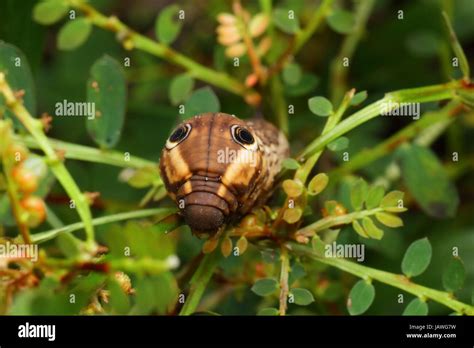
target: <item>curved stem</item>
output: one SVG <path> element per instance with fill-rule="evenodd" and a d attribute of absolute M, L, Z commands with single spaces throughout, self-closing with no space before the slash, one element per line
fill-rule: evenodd
<path fill-rule="evenodd" d="M 64 151 L 64 157 L 67 159 L 71 159 L 106 164 L 126 168 L 134 168 L 139 169 L 148 166 L 152 167 L 157 165 L 158 163 L 135 156 L 126 157 L 125 154 L 117 151 L 109 150 L 103 150 L 96 148 L 70 143 L 55 139 L 49 138 L 47 139 L 54 150 L 62 152 Z M 30 148 L 37 149 L 42 149 L 36 139 L 30 136 L 25 136 L 15 135 L 15 141 L 19 142 Z"/>
<path fill-rule="evenodd" d="M 290 269 L 288 250 L 283 246 L 281 249 L 280 259 L 281 259 L 280 285 L 279 306 L 279 315 L 282 316 L 286 315 L 287 306 L 289 290 L 288 278 Z"/>
<path fill-rule="evenodd" d="M 193 314 L 198 306 L 200 301 L 209 282 L 220 260 L 222 255 L 218 246 L 212 253 L 205 255 L 198 268 L 191 279 L 190 284 L 191 285 L 189 294 L 179 314 L 181 316 Z"/>
<path fill-rule="evenodd" d="M 470 315 L 474 315 L 474 306 L 463 303 L 453 298 L 452 294 L 423 286 L 415 283 L 403 275 L 391 273 L 379 270 L 340 258 L 325 258 L 314 251 L 309 247 L 301 245 L 292 242 L 287 244 L 289 249 L 299 255 L 308 257 L 314 260 L 337 268 L 341 270 L 352 274 L 360 278 L 365 279 L 369 278 L 389 285 L 398 288 L 421 298 L 426 298 L 442 304 L 450 308 L 459 313 Z"/>
<path fill-rule="evenodd" d="M 464 88 L 462 82 L 458 80 L 447 83 L 417 88 L 400 90 L 388 93 L 381 99 L 367 106 L 350 116 L 326 133 L 317 138 L 307 146 L 303 152 L 297 158 L 301 160 L 316 153 L 321 150 L 329 143 L 360 125 L 380 115 L 383 111 L 387 113 L 396 109 L 400 103 L 419 103 L 436 101 L 455 98 L 455 90 Z"/>
<path fill-rule="evenodd" d="M 209 83 L 235 94 L 245 97 L 249 97 L 258 93 L 250 89 L 240 82 L 225 73 L 218 72 L 202 65 L 190 58 L 177 52 L 171 48 L 167 46 L 135 32 L 115 17 L 108 17 L 99 12 L 94 8 L 86 3 L 82 0 L 66 0 L 70 6 L 83 12 L 93 24 L 103 29 L 114 32 L 121 36 L 126 49 L 131 49 L 136 48 L 166 60 L 187 70 L 193 77 Z"/>
<path fill-rule="evenodd" d="M 338 55 L 333 61 L 330 68 L 331 92 L 331 99 L 333 103 L 338 103 L 347 89 L 347 77 L 349 68 L 343 65 L 344 58 L 351 59 L 362 36 L 364 34 L 365 26 L 375 2 L 374 0 L 366 0 L 357 3 L 355 14 L 355 26 L 351 32 L 345 37 Z"/>
<path fill-rule="evenodd" d="M 163 219 L 168 216 L 174 214 L 177 210 L 174 208 L 157 208 L 153 209 L 146 209 L 111 215 L 93 219 L 91 223 L 95 226 L 132 219 L 144 218 L 150 216 L 159 215 L 160 219 Z M 62 233 L 70 233 L 84 228 L 84 222 L 77 222 L 69 225 L 32 235 L 32 241 L 36 243 L 42 243 L 55 238 Z"/>
<path fill-rule="evenodd" d="M 7 106 L 16 116 L 35 139 L 39 146 L 45 154 L 48 159 L 50 168 L 67 193 L 70 199 L 74 201 L 79 215 L 84 225 L 86 234 L 87 244 L 91 249 L 95 249 L 95 242 L 94 231 L 92 221 L 92 217 L 87 198 L 80 190 L 73 178 L 49 143 L 48 139 L 44 133 L 42 123 L 38 120 L 32 117 L 23 104 L 21 100 L 17 99 L 5 78 L 5 74 L 0 72 L 0 94 L 3 94 Z"/>
<path fill-rule="evenodd" d="M 319 7 L 313 14 L 309 21 L 309 23 L 305 29 L 301 31 L 296 35 L 295 44 L 294 54 L 298 53 L 299 51 L 304 45 L 311 37 L 318 28 L 324 19 L 329 13 L 330 8 L 334 0 L 323 0 L 322 4 Z"/>
<path fill-rule="evenodd" d="M 370 163 L 379 159 L 395 150 L 400 145 L 413 138 L 423 130 L 440 123 L 448 120 L 456 115 L 463 110 L 463 106 L 458 102 L 454 102 L 449 104 L 441 110 L 427 113 L 419 120 L 410 124 L 376 146 L 368 149 L 363 150 L 354 156 L 352 156 L 350 161 L 346 162 L 338 168 L 330 172 L 331 181 L 333 181 L 341 176 L 365 167 Z"/>

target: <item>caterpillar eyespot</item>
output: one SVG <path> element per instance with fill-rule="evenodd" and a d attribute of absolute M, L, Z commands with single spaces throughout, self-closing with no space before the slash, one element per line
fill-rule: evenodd
<path fill-rule="evenodd" d="M 166 146 L 167 149 L 171 149 L 176 146 L 181 142 L 186 139 L 191 131 L 192 127 L 190 124 L 182 124 L 171 134 L 167 141 Z"/>
<path fill-rule="evenodd" d="M 232 136 L 235 141 L 244 146 L 254 144 L 255 140 L 253 136 L 248 130 L 237 125 L 233 125 L 231 128 Z"/>
<path fill-rule="evenodd" d="M 194 117 L 179 125 L 172 133 L 163 149 L 160 161 L 160 172 L 169 195 L 176 202 L 180 202 L 179 207 L 182 215 L 195 235 L 213 235 L 225 224 L 234 222 L 255 207 L 263 204 L 272 193 L 275 176 L 280 170 L 283 159 L 287 157 L 289 152 L 288 143 L 284 135 L 270 123 L 259 119 L 245 121 L 231 115 L 222 113 L 205 113 Z"/>

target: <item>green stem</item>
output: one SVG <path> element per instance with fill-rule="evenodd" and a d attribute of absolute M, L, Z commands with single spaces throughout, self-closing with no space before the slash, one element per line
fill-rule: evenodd
<path fill-rule="evenodd" d="M 417 88 L 401 90 L 388 93 L 381 99 L 365 107 L 344 120 L 331 130 L 317 138 L 307 146 L 305 150 L 297 158 L 301 160 L 314 154 L 323 149 L 329 143 L 360 125 L 380 115 L 382 111 L 389 112 L 397 108 L 397 104 L 402 103 L 417 103 L 436 101 L 450 99 L 455 96 L 455 91 L 462 88 L 462 83 L 456 80 L 448 83 Z"/>
<path fill-rule="evenodd" d="M 286 315 L 287 306 L 289 290 L 288 280 L 290 269 L 290 265 L 288 251 L 285 246 L 281 248 L 281 253 L 280 257 L 281 261 L 280 284 L 279 308 L 279 315 L 282 316 Z"/>
<path fill-rule="evenodd" d="M 312 236 L 317 233 L 325 230 L 329 228 L 334 226 L 352 223 L 355 220 L 361 219 L 364 217 L 374 215 L 379 212 L 385 211 L 383 208 L 375 208 L 370 210 L 364 210 L 338 216 L 329 216 L 325 218 L 319 220 L 298 230 L 294 235 L 302 235 L 308 237 Z"/>
<path fill-rule="evenodd" d="M 139 259 L 129 258 L 114 259 L 104 262 L 86 262 L 86 263 L 72 259 L 61 259 L 47 258 L 43 261 L 47 266 L 70 269 L 79 268 L 77 269 L 88 268 L 87 266 L 103 266 L 96 269 L 107 272 L 120 271 L 127 273 L 136 273 L 159 274 L 170 270 L 176 268 L 177 264 L 176 257 L 172 256 L 163 260 L 148 258 L 143 258 Z"/>
<path fill-rule="evenodd" d="M 175 208 L 156 208 L 154 209 L 146 209 L 110 215 L 93 219 L 91 223 L 95 226 L 117 222 L 126 220 L 142 218 L 156 215 L 160 215 L 161 219 L 173 214 L 177 211 Z M 32 241 L 36 243 L 42 243 L 55 238 L 62 233 L 70 233 L 84 228 L 84 222 L 77 222 L 69 225 L 32 235 Z"/>
<path fill-rule="evenodd" d="M 115 17 L 108 17 L 99 12 L 94 8 L 86 3 L 82 0 L 67 0 L 66 2 L 72 7 L 82 11 L 94 25 L 106 30 L 114 32 L 123 37 L 123 43 L 126 49 L 131 49 L 136 48 L 166 60 L 187 70 L 193 77 L 209 83 L 235 94 L 245 97 L 251 97 L 257 95 L 257 92 L 248 88 L 242 83 L 225 73 L 218 72 L 212 69 L 206 67 L 196 62 L 192 59 L 180 53 L 165 45 L 153 40 L 134 31 Z"/>
<path fill-rule="evenodd" d="M 327 133 L 335 127 L 339 122 L 345 112 L 349 106 L 352 99 L 356 90 L 353 89 L 347 92 L 341 104 L 337 110 L 329 116 L 327 121 L 323 129 L 322 133 L 323 135 Z M 318 160 L 321 155 L 323 150 L 321 150 L 312 155 L 295 173 L 295 179 L 300 180 L 304 185 L 308 177 Z"/>
<path fill-rule="evenodd" d="M 106 164 L 119 167 L 128 168 L 126 167 L 139 169 L 145 167 L 153 167 L 157 165 L 156 162 L 151 161 L 134 156 L 129 155 L 128 161 L 126 158 L 125 153 L 111 150 L 104 150 L 66 142 L 50 138 L 47 139 L 54 150 L 60 151 L 64 151 L 64 157 L 67 159 L 71 159 Z M 14 140 L 25 145 L 30 148 L 37 149 L 41 149 L 41 147 L 36 139 L 30 136 L 22 136 L 16 135 Z"/>
<path fill-rule="evenodd" d="M 338 103 L 347 89 L 347 77 L 349 68 L 343 65 L 343 61 L 346 57 L 350 61 L 361 38 L 364 33 L 366 24 L 375 2 L 374 0 L 366 0 L 358 2 L 355 12 L 355 25 L 350 34 L 346 36 L 342 44 L 341 49 L 338 55 L 331 64 L 330 74 L 331 86 L 331 99 L 333 103 Z"/>
<path fill-rule="evenodd" d="M 191 284 L 190 291 L 186 300 L 179 314 L 183 316 L 193 314 L 198 306 L 200 301 L 209 282 L 221 258 L 221 254 L 219 246 L 211 253 L 205 255 L 200 264 L 198 268 L 191 279 L 190 284 Z"/>
<path fill-rule="evenodd" d="M 413 138 L 423 130 L 440 123 L 447 121 L 455 115 L 461 107 L 459 102 L 454 102 L 449 104 L 441 110 L 427 113 L 417 121 L 410 124 L 373 148 L 363 150 L 356 155 L 352 157 L 350 161 L 346 162 L 338 168 L 330 172 L 331 182 L 342 176 L 349 173 L 365 167 L 370 163 L 375 161 L 392 152 L 400 145 Z"/>
<path fill-rule="evenodd" d="M 285 101 L 284 96 L 283 87 L 281 82 L 279 76 L 275 75 L 271 77 L 270 84 L 270 88 L 271 100 L 274 111 L 276 116 L 277 124 L 279 128 L 283 133 L 287 135 L 289 130 L 288 127 L 288 114 L 287 105 Z"/>
<path fill-rule="evenodd" d="M 427 298 L 442 304 L 450 308 L 459 313 L 470 315 L 474 315 L 474 307 L 456 300 L 452 294 L 423 286 L 414 283 L 404 275 L 391 273 L 365 266 L 340 258 L 327 258 L 318 254 L 310 248 L 290 241 L 288 248 L 298 255 L 308 257 L 314 260 L 337 268 L 341 270 L 352 274 L 360 278 L 365 279 L 369 278 L 400 289 L 412 294 L 420 298 Z"/>
<path fill-rule="evenodd" d="M 5 79 L 4 73 L 0 73 L 0 92 L 5 98 L 6 104 L 21 122 L 24 126 L 35 139 L 39 146 L 45 154 L 48 160 L 50 169 L 64 188 L 71 200 L 74 201 L 79 215 L 84 224 L 88 246 L 91 250 L 95 249 L 95 239 L 91 213 L 87 199 L 82 193 L 72 177 L 54 150 L 49 143 L 48 139 L 44 133 L 42 123 L 38 120 L 32 117 L 23 105 L 21 100 L 17 99 L 9 85 Z"/>
<path fill-rule="evenodd" d="M 294 54 L 295 56 L 304 45 L 311 37 L 319 27 L 322 22 L 330 12 L 330 8 L 334 0 L 323 0 L 322 4 L 319 7 L 313 14 L 304 30 L 299 31 L 296 36 L 295 43 Z"/>

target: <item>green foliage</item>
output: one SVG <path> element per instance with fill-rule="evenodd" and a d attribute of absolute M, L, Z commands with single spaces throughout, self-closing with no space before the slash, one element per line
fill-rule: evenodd
<path fill-rule="evenodd" d="M 350 104 L 355 106 L 360 104 L 365 101 L 368 95 L 367 96 L 367 91 L 362 91 L 357 93 L 353 96 L 353 97 L 350 102 Z"/>
<path fill-rule="evenodd" d="M 95 62 L 90 71 L 90 75 L 87 84 L 87 99 L 89 103 L 94 103 L 95 107 L 95 114 L 93 119 L 86 121 L 88 131 L 93 140 L 100 146 L 104 148 L 110 148 L 115 146 L 118 142 L 120 138 L 124 121 L 126 106 L 126 83 L 124 73 L 122 68 L 118 62 L 109 56 L 104 56 Z"/>
<path fill-rule="evenodd" d="M 373 285 L 363 280 L 360 280 L 353 286 L 350 292 L 347 302 L 347 308 L 350 315 L 359 315 L 365 313 L 371 305 L 375 297 L 375 289 Z"/>
<path fill-rule="evenodd" d="M 310 304 L 315 301 L 313 296 L 311 292 L 306 289 L 302 288 L 292 288 L 289 295 L 294 297 L 294 303 L 298 305 L 306 306 Z"/>
<path fill-rule="evenodd" d="M 35 5 L 33 12 L 33 19 L 39 23 L 46 25 L 51 25 L 58 21 L 65 16 L 69 8 L 66 3 L 62 0 L 43 0 Z"/>
<path fill-rule="evenodd" d="M 403 312 L 403 315 L 408 316 L 424 316 L 428 315 L 428 311 L 429 311 L 427 303 L 418 298 L 415 298 L 407 305 Z"/>
<path fill-rule="evenodd" d="M 442 164 L 430 149 L 417 145 L 408 145 L 401 147 L 399 153 L 401 165 L 402 176 L 411 193 L 426 213 L 431 216 L 439 218 L 451 217 L 455 215 L 459 202 L 459 198 L 456 188 L 450 180 Z"/>
<path fill-rule="evenodd" d="M 350 12 L 345 10 L 335 10 L 328 18 L 328 23 L 331 28 L 335 31 L 341 34 L 348 34 L 353 30 L 355 23 L 354 15 Z"/>
<path fill-rule="evenodd" d="M 0 41 L 0 71 L 4 72 L 8 77 L 8 81 L 15 90 L 24 90 L 25 94 L 23 98 L 23 103 L 29 112 L 34 115 L 36 114 L 36 94 L 32 75 L 28 60 L 21 50 L 11 44 Z M 9 109 L 5 109 L 5 105 L 3 97 L 0 97 L 0 108 L 5 111 L 6 117 L 14 120 L 16 126 L 20 125 L 18 121 L 13 115 Z"/>
<path fill-rule="evenodd" d="M 366 181 L 361 178 L 354 182 L 354 183 L 351 190 L 351 203 L 353 208 L 357 211 L 362 209 L 365 200 L 366 200 L 368 192 L 368 185 Z"/>
<path fill-rule="evenodd" d="M 262 316 L 277 316 L 279 313 L 278 309 L 274 308 L 262 308 L 257 314 L 257 315 Z"/>
<path fill-rule="evenodd" d="M 328 149 L 335 152 L 341 151 L 345 149 L 349 146 L 349 139 L 346 137 L 340 137 L 335 140 L 327 145 Z"/>
<path fill-rule="evenodd" d="M 260 296 L 265 296 L 269 295 L 273 293 L 277 290 L 278 286 L 278 282 L 274 279 L 270 278 L 266 278 L 264 279 L 260 279 L 252 286 L 251 290 L 256 294 Z"/>
<path fill-rule="evenodd" d="M 284 168 L 292 170 L 295 170 L 301 167 L 299 163 L 295 159 L 291 158 L 287 158 L 283 160 L 282 165 Z"/>
<path fill-rule="evenodd" d="M 287 84 L 291 86 L 294 86 L 298 84 L 301 80 L 302 76 L 302 72 L 301 68 L 298 64 L 292 63 L 286 65 L 282 72 L 283 81 Z"/>
<path fill-rule="evenodd" d="M 186 74 L 182 74 L 175 77 L 171 80 L 169 91 L 169 96 L 172 104 L 177 105 L 181 102 L 185 101 L 189 97 L 194 87 L 194 79 L 190 75 Z"/>
<path fill-rule="evenodd" d="M 180 32 L 182 27 L 182 21 L 178 19 L 179 5 L 169 5 L 161 11 L 156 20 L 155 25 L 155 34 L 158 40 L 164 44 L 167 45 L 171 44 L 176 39 Z"/>
<path fill-rule="evenodd" d="M 376 3 L 377 30 L 364 2 L 323 1 L 307 6 L 302 2 L 282 2 L 269 9 L 267 0 L 253 4 L 241 2 L 243 12 L 225 2 L 199 6 L 179 19 L 180 5 L 172 3 L 156 14 L 134 3 L 128 7 L 70 1 L 46 0 L 34 3 L 5 0 L 0 3 L 0 37 L 14 44 L 0 43 L 0 242 L 21 240 L 8 189 L 5 149 L 10 141 L 5 132 L 11 119 L 16 123 L 12 141 L 30 149 L 23 165 L 36 174 L 40 185 L 35 194 L 47 203 L 47 220 L 29 233 L 41 251 L 41 261 L 12 263 L 0 282 L 0 314 L 31 315 L 106 315 L 225 314 L 291 315 L 302 314 L 331 315 L 333 309 L 343 306 L 351 276 L 361 278 L 350 290 L 347 306 L 349 314 L 392 314 L 421 315 L 434 314 L 474 314 L 474 307 L 462 303 L 472 291 L 462 287 L 472 284 L 471 219 L 472 203 L 466 197 L 470 191 L 471 111 L 474 101 L 469 75 L 469 50 L 463 51 L 460 44 L 470 47 L 474 38 L 473 7 L 468 1 L 455 2 L 451 18 L 445 18 L 449 32 L 443 37 L 440 4 L 418 1 L 399 7 L 391 2 Z M 221 111 L 246 119 L 259 113 L 289 134 L 290 158 L 285 158 L 272 199 L 242 219 L 233 220 L 214 242 L 215 250 L 202 258 L 203 241 L 195 237 L 167 195 L 157 165 L 162 147 L 177 121 L 200 113 Z M 379 117 L 380 107 L 389 101 L 424 103 L 420 120 Z M 54 116 L 56 102 L 62 100 L 85 102 L 85 93 L 97 112 L 92 119 Z M 360 262 L 325 255 L 327 243 L 363 243 L 369 256 Z M 416 297 L 402 309 L 393 302 L 394 291 L 379 291 L 374 302 L 376 282 Z M 237 63 L 226 51 L 236 44 L 244 47 Z M 6 106 L 3 76 L 17 101 Z M 424 276 L 413 280 L 391 272 L 403 257 L 401 268 L 406 277 Z M 18 118 L 41 116 L 41 122 L 33 120 L 23 129 Z M 401 7 L 406 17 L 402 28 L 393 15 Z M 12 106 L 23 104 L 30 115 L 15 115 Z M 84 240 L 84 226 L 92 222 L 96 231 Z M 453 247 L 459 248 L 464 261 L 449 254 Z M 47 114 L 53 115 L 52 129 L 47 130 Z M 36 109 L 35 84 L 42 95 Z M 392 55 L 394 41 L 399 44 L 399 55 Z M 371 90 L 370 101 L 365 90 L 354 94 L 352 88 Z M 14 284 L 7 300 L 5 284 Z M 403 246 L 417 239 L 403 256 Z M 434 224 L 430 217 L 450 218 Z M 446 50 L 450 39 L 455 58 Z M 49 43 L 55 36 L 59 50 Z M 341 58 L 349 58 L 349 66 L 342 65 Z M 79 221 L 73 206 L 82 212 Z M 460 160 L 450 160 L 456 151 Z M 92 147 L 88 134 L 99 148 Z M 452 58 L 460 59 L 458 68 Z"/>
<path fill-rule="evenodd" d="M 299 22 L 297 18 L 298 17 L 294 17 L 290 10 L 278 8 L 273 11 L 272 17 L 275 25 L 281 30 L 286 33 L 291 34 L 296 33 L 299 29 Z"/>
<path fill-rule="evenodd" d="M 454 292 L 459 290 L 463 287 L 466 277 L 466 273 L 464 265 L 462 261 L 459 257 L 452 257 L 447 264 L 443 272 L 442 278 L 443 286 L 446 290 L 450 292 Z"/>
<path fill-rule="evenodd" d="M 69 21 L 62 27 L 58 35 L 57 44 L 58 48 L 64 50 L 73 50 L 77 48 L 83 44 L 87 40 L 91 33 L 92 29 L 92 25 L 90 21 L 86 18 L 78 18 Z"/>
<path fill-rule="evenodd" d="M 412 277 L 417 276 L 423 273 L 428 267 L 430 263 L 432 255 L 432 248 L 430 243 L 427 238 L 423 238 L 416 241 L 412 243 L 406 251 L 402 263 L 402 270 L 404 274 L 408 277 Z"/>
<path fill-rule="evenodd" d="M 327 98 L 319 96 L 315 97 L 313 97 L 308 100 L 308 104 L 310 111 L 316 115 L 320 116 L 325 117 L 329 116 L 333 111 L 333 107 L 331 103 Z"/>
<path fill-rule="evenodd" d="M 220 104 L 219 100 L 212 89 L 208 87 L 204 87 L 194 91 L 184 105 L 185 110 L 184 115 L 185 118 L 188 118 L 194 115 L 207 112 L 220 112 Z"/>

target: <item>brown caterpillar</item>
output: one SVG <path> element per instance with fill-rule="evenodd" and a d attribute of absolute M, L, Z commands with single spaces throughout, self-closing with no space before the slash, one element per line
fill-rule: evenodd
<path fill-rule="evenodd" d="M 283 134 L 271 124 L 261 119 L 245 121 L 226 113 L 205 113 L 194 117 L 181 123 L 170 135 L 162 152 L 160 163 L 160 171 L 168 193 L 178 205 L 185 220 L 195 235 L 214 235 L 223 225 L 235 220 L 256 207 L 264 203 L 271 194 L 276 174 L 280 171 L 282 162 L 289 154 L 288 142 Z"/>

